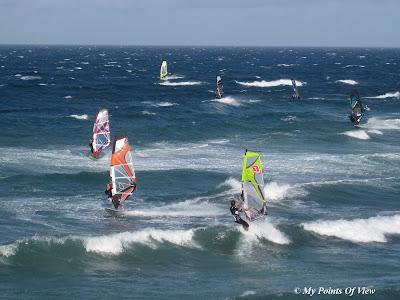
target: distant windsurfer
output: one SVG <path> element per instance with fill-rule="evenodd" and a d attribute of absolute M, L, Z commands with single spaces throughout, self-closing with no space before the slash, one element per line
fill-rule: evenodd
<path fill-rule="evenodd" d="M 300 97 L 296 83 L 297 82 L 293 79 L 291 79 L 293 91 L 294 91 L 292 95 L 292 99 L 296 100 L 300 100 Z"/>
<path fill-rule="evenodd" d="M 223 86 L 222 80 L 220 76 L 217 76 L 216 83 L 216 90 L 215 94 L 216 98 L 220 99 L 224 97 Z"/>
<path fill-rule="evenodd" d="M 236 202 L 237 201 L 233 200 L 231 202 L 230 210 L 233 217 L 235 223 L 241 224 L 246 231 L 249 229 L 249 224 L 244 220 L 240 217 L 239 213 L 248 209 L 243 208 L 241 207 L 243 202 L 243 192 L 242 192 L 241 196 L 242 202 L 241 200 L 241 204 L 236 204 Z"/>

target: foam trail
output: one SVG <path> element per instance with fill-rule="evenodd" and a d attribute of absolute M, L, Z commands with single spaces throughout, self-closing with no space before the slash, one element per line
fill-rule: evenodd
<path fill-rule="evenodd" d="M 86 114 L 81 115 L 73 114 L 68 117 L 74 118 L 80 120 L 88 120 L 88 115 Z"/>
<path fill-rule="evenodd" d="M 338 80 L 334 82 L 339 83 L 341 83 L 351 85 L 357 85 L 358 83 L 357 81 L 349 79 L 344 79 L 346 80 Z"/>
<path fill-rule="evenodd" d="M 203 83 L 200 81 L 194 81 L 178 82 L 173 82 L 165 81 L 167 82 L 162 82 L 158 83 L 161 85 L 168 86 L 187 86 L 200 85 Z"/>
<path fill-rule="evenodd" d="M 186 76 L 178 75 L 168 75 L 164 77 L 164 80 L 170 80 L 181 79 L 185 77 Z"/>
<path fill-rule="evenodd" d="M 344 220 L 344 219 L 329 221 L 319 221 L 304 223 L 300 225 L 306 230 L 316 233 L 320 235 L 336 237 L 342 239 L 354 242 L 359 242 L 363 243 L 376 242 L 384 243 L 387 242 L 387 235 L 394 234 L 400 234 L 400 215 L 395 215 L 393 216 L 379 216 L 366 219 L 362 219 Z"/>
<path fill-rule="evenodd" d="M 215 99 L 210 101 L 213 102 L 214 102 L 231 106 L 238 107 L 242 105 L 242 103 L 238 100 L 232 97 L 228 96 L 229 97 L 224 97 L 220 99 Z"/>
<path fill-rule="evenodd" d="M 363 140 L 367 140 L 371 138 L 370 137 L 365 130 L 353 130 L 352 131 L 348 131 L 341 133 L 341 134 L 354 138 Z"/>
<path fill-rule="evenodd" d="M 163 206 L 159 207 L 155 207 L 147 209 L 143 209 L 124 211 L 123 214 L 129 216 L 154 217 L 202 217 L 200 218 L 208 217 L 212 217 L 224 215 L 226 214 L 226 211 L 221 209 L 215 205 L 207 202 L 209 197 L 200 197 L 198 198 L 192 199 L 177 203 Z"/>
<path fill-rule="evenodd" d="M 386 93 L 382 95 L 371 97 L 363 97 L 365 98 L 369 98 L 373 99 L 372 98 L 378 99 L 395 98 L 400 99 L 400 93 L 398 90 L 397 92 L 389 93 L 391 92 L 387 93 Z"/>
<path fill-rule="evenodd" d="M 369 118 L 367 122 L 363 127 L 368 129 L 375 130 L 400 130 L 400 119 L 383 119 L 375 117 L 371 118 Z"/>
<path fill-rule="evenodd" d="M 286 86 L 292 86 L 291 80 L 289 79 L 278 79 L 280 80 L 269 81 L 261 80 L 263 81 L 244 82 L 236 81 L 236 83 L 242 85 L 252 87 L 267 87 Z M 304 84 L 305 83 L 296 80 L 296 85 L 299 86 L 303 86 Z"/>

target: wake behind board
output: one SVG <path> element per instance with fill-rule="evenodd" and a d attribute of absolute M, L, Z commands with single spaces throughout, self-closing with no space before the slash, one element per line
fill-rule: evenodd
<path fill-rule="evenodd" d="M 105 208 L 105 210 L 106 212 L 111 214 L 114 215 L 121 215 L 124 211 L 123 209 L 107 208 Z"/>

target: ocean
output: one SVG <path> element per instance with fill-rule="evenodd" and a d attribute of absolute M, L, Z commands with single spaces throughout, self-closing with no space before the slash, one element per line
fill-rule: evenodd
<path fill-rule="evenodd" d="M 324 299 L 344 299 L 349 297 L 348 288 L 356 287 L 352 299 L 400 299 L 400 182 L 400 49 L 360 48 L 286 48 L 15 46 L 0 46 L 0 190 L 0 298 L 9 299 L 229 299 L 304 299 L 310 297 L 310 288 L 317 289 L 313 297 Z M 101 107 L 109 110 L 111 136 L 127 135 L 133 150 L 133 158 L 137 179 L 137 190 L 125 203 L 125 212 L 119 216 L 111 215 L 104 210 L 110 206 L 103 191 L 109 175 L 110 146 L 96 162 L 89 159 L 89 143 L 96 114 Z M 240 191 L 242 158 L 246 149 L 262 152 L 269 216 L 252 223 L 248 233 L 234 223 L 229 211 L 229 203 Z M 349 107 L 348 96 L 356 88 L 370 110 L 360 128 L 353 127 L 348 118 Z M 214 99 L 215 75 L 222 76 L 226 98 Z M 158 78 L 161 59 L 168 60 L 169 79 L 161 82 Z M 302 100 L 293 102 L 290 77 L 297 80 Z M 364 295 L 362 287 L 374 290 L 373 295 Z"/>

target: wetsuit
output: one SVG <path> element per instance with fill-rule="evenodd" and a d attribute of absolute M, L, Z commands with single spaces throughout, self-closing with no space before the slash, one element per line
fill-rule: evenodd
<path fill-rule="evenodd" d="M 239 212 L 242 210 L 235 206 L 231 206 L 230 209 L 232 215 L 235 220 L 234 222 L 240 224 L 245 228 L 248 228 L 249 226 L 249 224 L 244 220 L 240 217 Z"/>
<path fill-rule="evenodd" d="M 93 154 L 94 153 L 93 142 L 94 141 L 90 141 L 89 145 L 90 147 L 91 153 Z"/>

